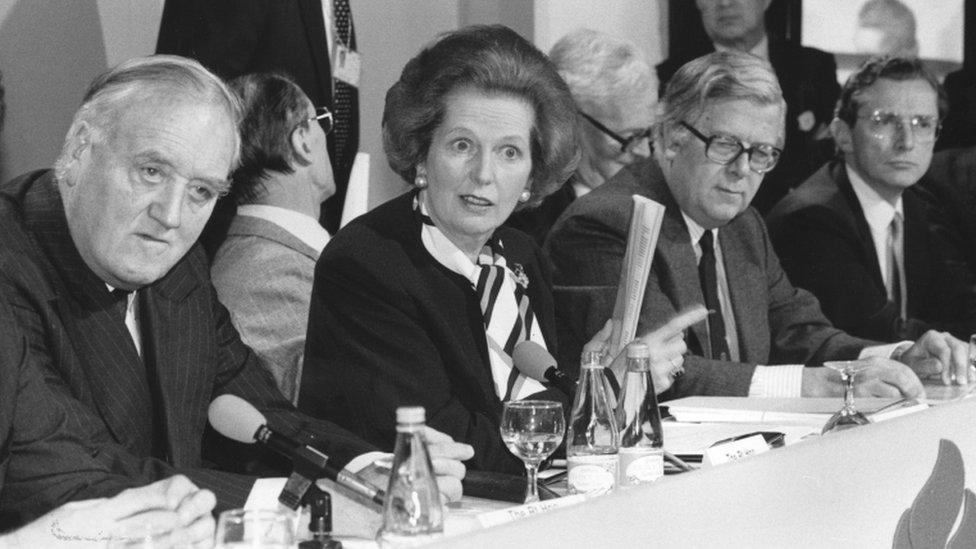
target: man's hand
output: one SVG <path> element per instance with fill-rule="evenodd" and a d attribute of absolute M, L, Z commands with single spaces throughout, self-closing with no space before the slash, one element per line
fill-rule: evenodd
<path fill-rule="evenodd" d="M 696 305 L 679 312 L 664 325 L 657 329 L 637 338 L 634 342 L 642 342 L 649 347 L 653 383 L 656 393 L 660 394 L 672 385 L 675 377 L 683 372 L 683 356 L 687 350 L 683 334 L 688 328 L 707 318 L 708 312 L 704 306 Z M 613 320 L 609 319 L 604 326 L 584 347 L 584 351 L 595 351 L 606 352 L 609 348 L 613 325 Z M 626 352 L 624 351 L 613 357 L 605 356 L 604 364 L 617 378 L 618 382 L 622 382 L 626 367 Z"/>
<path fill-rule="evenodd" d="M 214 522 L 211 513 L 216 501 L 211 491 L 199 489 L 185 477 L 178 475 L 143 487 L 125 490 L 112 498 L 81 501 L 64 505 L 11 534 L 9 538 L 0 538 L 14 547 L 43 547 L 67 544 L 73 547 L 103 547 L 111 540 L 135 540 L 150 538 L 154 547 L 212 547 L 214 532 Z"/>
<path fill-rule="evenodd" d="M 466 467 L 462 462 L 474 457 L 474 450 L 470 445 L 456 442 L 448 435 L 429 427 L 425 427 L 425 436 L 439 489 L 443 497 L 448 501 L 459 501 L 462 496 L 462 488 L 461 481 L 466 473 Z"/>
<path fill-rule="evenodd" d="M 915 343 L 901 354 L 897 359 L 908 366 L 922 379 L 939 374 L 944 385 L 948 385 L 954 382 L 960 385 L 976 382 L 976 372 L 969 368 L 968 361 L 968 344 L 947 333 L 928 330 Z"/>
<path fill-rule="evenodd" d="M 900 397 L 919 398 L 924 397 L 925 393 L 920 380 L 906 365 L 889 359 L 875 357 L 863 360 L 870 364 L 867 368 L 858 372 L 855 387 L 855 395 L 869 397 Z M 844 396 L 844 385 L 839 372 L 825 367 L 803 368 L 802 397 L 823 397 Z"/>

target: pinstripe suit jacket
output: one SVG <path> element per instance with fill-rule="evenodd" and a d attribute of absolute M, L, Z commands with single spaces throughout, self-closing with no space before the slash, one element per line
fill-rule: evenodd
<path fill-rule="evenodd" d="M 688 346 L 696 356 L 685 357 L 686 375 L 679 378 L 663 398 L 700 394 L 747 395 L 755 364 L 816 364 L 826 360 L 856 358 L 861 348 L 876 343 L 854 338 L 831 326 L 811 293 L 793 287 L 780 267 L 761 217 L 752 207 L 720 229 L 719 236 L 738 333 L 741 364 L 704 359 L 709 343 L 704 322 L 689 330 Z M 685 222 L 654 158 L 627 167 L 598 189 L 574 201 L 556 224 L 545 246 L 554 266 L 554 280 L 557 285 L 592 287 L 599 300 L 598 288 L 617 288 L 628 233 L 634 193 L 662 203 L 667 209 L 653 260 L 639 322 L 639 332 L 656 328 L 681 308 L 703 302 L 695 256 Z M 589 313 L 601 321 L 612 313 L 613 300 L 599 299 L 605 306 L 591 308 Z"/>
<path fill-rule="evenodd" d="M 81 404 L 72 399 L 60 398 L 46 386 L 40 372 L 30 360 L 26 342 L 8 306 L 0 300 L 0 531 L 23 524 L 70 500 L 110 496 L 123 489 L 136 484 L 134 480 L 114 473 L 94 455 L 121 450 L 117 445 L 96 445 L 69 430 L 66 410 Z"/>
<path fill-rule="evenodd" d="M 226 239 L 216 253 L 211 269 L 211 275 L 220 300 L 228 309 L 244 343 L 254 351 L 273 375 L 280 390 L 291 402 L 296 402 L 304 357 L 304 350 L 315 265 L 320 253 L 276 224 L 256 217 L 238 215 L 232 220 Z"/>
<path fill-rule="evenodd" d="M 263 412 L 273 428 L 322 448 L 340 467 L 353 457 L 373 449 L 358 438 L 325 420 L 314 420 L 297 412 L 275 387 L 273 379 L 249 349 L 242 344 L 225 308 L 217 301 L 202 250 L 197 245 L 161 279 L 139 291 L 144 365 L 103 282 L 85 265 L 70 236 L 59 193 L 51 172 L 39 171 L 22 176 L 0 187 L 0 258 L 3 276 L 0 292 L 11 303 L 19 323 L 25 328 L 31 359 L 44 370 L 50 385 L 62 394 L 76 398 L 85 405 L 82 412 L 69 417 L 69 425 L 96 440 L 115 440 L 139 459 L 139 470 L 164 475 L 165 468 L 149 458 L 155 440 L 161 440 L 166 464 L 180 469 L 202 486 L 215 490 L 220 507 L 241 506 L 254 478 L 201 468 L 205 465 L 246 473 L 284 472 L 282 464 L 259 449 L 233 443 L 207 428 L 207 407 L 216 395 L 228 393 L 243 397 Z M 119 461 L 112 465 L 133 473 L 132 463 Z"/>

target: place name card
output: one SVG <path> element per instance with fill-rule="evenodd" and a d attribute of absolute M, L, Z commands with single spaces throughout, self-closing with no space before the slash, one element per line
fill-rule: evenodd
<path fill-rule="evenodd" d="M 712 466 L 726 463 L 735 462 L 747 457 L 765 452 L 769 450 L 769 446 L 764 438 L 760 433 L 749 437 L 714 446 L 706 449 L 703 458 L 703 464 L 707 466 Z"/>
<path fill-rule="evenodd" d="M 536 502 L 481 514 L 477 518 L 479 523 L 485 528 L 495 526 L 553 510 L 554 509 L 566 507 L 580 503 L 586 500 L 585 495 L 577 494 L 554 499 Z"/>

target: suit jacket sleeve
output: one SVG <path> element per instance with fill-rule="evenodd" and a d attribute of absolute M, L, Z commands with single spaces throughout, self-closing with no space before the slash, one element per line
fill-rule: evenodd
<path fill-rule="evenodd" d="M 354 250 L 338 237 L 326 249 L 317 266 L 310 310 L 305 364 L 299 402 L 300 408 L 314 415 L 327 414 L 336 409 L 347 418 L 344 424 L 385 450 L 391 450 L 395 439 L 395 410 L 398 406 L 419 405 L 426 409 L 427 425 L 473 446 L 476 454 L 467 464 L 473 469 L 515 473 L 522 467 L 501 442 L 496 418 L 500 413 L 500 402 L 495 402 L 496 410 L 476 409 L 459 393 L 458 385 L 469 393 L 480 390 L 466 385 L 457 378 L 458 372 L 472 368 L 471 364 L 455 364 L 445 341 L 465 337 L 469 326 L 466 311 L 437 311 L 437 304 L 424 303 L 411 284 L 424 284 L 427 280 L 415 278 L 406 260 L 388 259 L 395 254 L 380 240 L 373 238 L 358 239 Z M 457 317 L 453 327 L 459 334 L 446 334 L 433 327 L 429 314 Z"/>
<path fill-rule="evenodd" d="M 243 342 L 257 354 L 266 368 L 271 371 L 280 390 L 292 403 L 297 402 L 298 388 L 303 362 L 310 296 L 315 266 L 311 259 L 281 245 L 247 245 L 262 238 L 254 236 L 229 237 L 216 256 L 211 272 L 220 301 L 229 309 L 235 327 L 239 330 Z"/>
<path fill-rule="evenodd" d="M 26 344 L 14 327 L 12 317 L 5 311 L 1 324 L 5 325 L 0 352 L 2 379 L 0 415 L 0 524 L 25 523 L 68 501 L 111 496 L 123 489 L 140 484 L 140 479 L 118 474 L 96 458 L 100 454 L 119 452 L 119 448 L 109 443 L 100 444 L 89 441 L 69 427 L 66 411 L 79 404 L 53 392 L 46 386 L 39 370 L 30 362 Z"/>

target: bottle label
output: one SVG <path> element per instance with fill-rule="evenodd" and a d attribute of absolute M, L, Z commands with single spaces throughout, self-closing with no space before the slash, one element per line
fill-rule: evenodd
<path fill-rule="evenodd" d="M 572 456 L 568 458 L 568 486 L 571 494 L 583 494 L 589 497 L 601 495 L 611 492 L 615 488 L 617 473 L 617 454 L 606 454 L 604 455 L 590 455 Z"/>
<path fill-rule="evenodd" d="M 660 449 L 650 448 L 620 448 L 619 453 L 619 467 L 620 473 L 619 486 L 628 487 L 652 482 L 662 477 L 664 473 L 664 466 L 663 453 Z"/>

